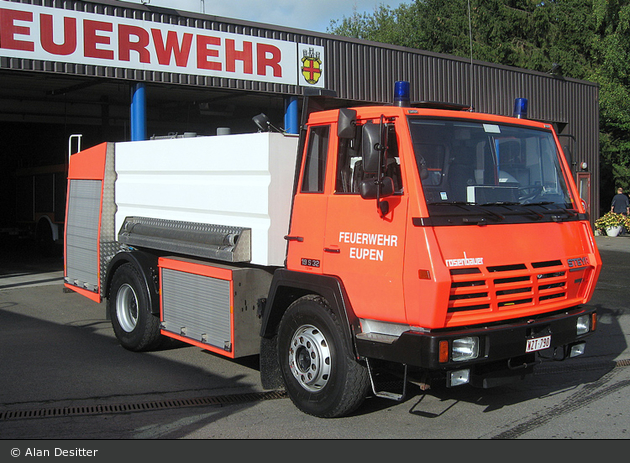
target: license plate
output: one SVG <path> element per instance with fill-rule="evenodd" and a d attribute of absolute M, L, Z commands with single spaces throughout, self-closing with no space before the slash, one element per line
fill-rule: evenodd
<path fill-rule="evenodd" d="M 526 352 L 532 352 L 542 350 L 550 347 L 551 341 L 551 335 L 527 340 Z"/>

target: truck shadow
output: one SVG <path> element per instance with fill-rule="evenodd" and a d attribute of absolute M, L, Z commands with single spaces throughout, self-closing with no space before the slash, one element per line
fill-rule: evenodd
<path fill-rule="evenodd" d="M 533 374 L 511 384 L 488 389 L 477 388 L 467 385 L 450 388 L 434 384 L 429 390 L 423 390 L 414 384 L 408 385 L 406 397 L 399 403 L 382 398 L 370 397 L 354 415 L 364 415 L 381 411 L 388 408 L 401 405 L 409 408 L 409 414 L 424 418 L 437 419 L 450 413 L 459 413 L 458 406 L 464 402 L 483 408 L 483 413 L 490 413 L 514 405 L 536 399 L 541 399 L 557 395 L 576 392 L 585 387 L 599 387 L 608 382 L 608 375 L 617 367 L 617 363 L 611 358 L 606 359 L 600 358 L 591 361 L 587 360 L 570 364 L 542 364 Z"/>
<path fill-rule="evenodd" d="M 114 336 L 109 322 L 94 316 L 94 311 L 88 311 L 84 317 L 75 319 L 67 323 L 50 321 L 17 312 L 25 310 L 23 302 L 11 300 L 10 294 L 0 306 L 0 355 L 4 372 L 0 377 L 0 434 L 5 438 L 23 439 L 120 438 L 159 438 L 176 431 L 169 424 L 169 411 L 159 414 L 159 408 L 153 418 L 146 415 L 145 403 L 168 404 L 169 399 L 183 403 L 190 400 L 231 394 L 256 396 L 260 390 L 257 371 L 252 370 L 253 359 L 247 358 L 238 363 L 227 364 L 225 359 L 207 357 L 202 350 L 189 346 L 183 350 L 177 341 L 159 351 L 141 353 L 129 352 L 121 347 Z M 107 427 L 127 415 L 127 421 L 153 421 L 152 429 Z M 64 418 L 65 409 L 80 407 L 97 410 L 101 407 L 110 411 Z M 233 407 L 219 406 L 204 407 L 218 419 L 236 411 Z M 31 419 L 11 418 L 11 412 L 25 412 L 21 416 L 44 416 Z M 77 426 L 55 426 L 55 420 L 72 420 Z M 241 402 L 238 409 L 250 407 L 255 404 L 256 399 Z M 65 307 L 48 304 L 49 311 L 63 311 Z M 48 409 L 59 410 L 53 419 L 44 412 Z M 189 413 L 193 416 L 200 413 L 200 407 L 192 406 Z M 95 421 L 95 416 L 111 417 Z M 15 333 L 28 333 L 28 336 L 19 336 Z M 124 411 L 116 412 L 117 407 Z"/>

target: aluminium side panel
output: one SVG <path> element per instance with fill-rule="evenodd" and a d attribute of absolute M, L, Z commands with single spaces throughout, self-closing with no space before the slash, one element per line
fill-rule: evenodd
<path fill-rule="evenodd" d="M 99 218 L 102 184 L 101 180 L 76 179 L 69 182 L 69 188 L 65 244 L 66 248 L 66 281 L 75 286 L 95 292 L 99 289 L 99 261 L 98 246 Z"/>
<path fill-rule="evenodd" d="M 104 143 L 72 155 L 69 162 L 64 249 L 64 281 L 66 286 L 97 302 L 101 301 L 102 281 L 105 275 L 105 263 L 114 253 L 109 250 L 114 244 L 113 223 L 115 206 L 113 202 L 115 170 L 114 165 L 114 144 Z"/>
<path fill-rule="evenodd" d="M 160 275 L 161 313 L 161 328 L 163 334 L 231 358 L 235 358 L 258 354 L 260 347 L 261 312 L 258 305 L 267 297 L 273 274 L 265 269 L 237 267 L 181 258 L 166 257 L 159 259 Z"/>

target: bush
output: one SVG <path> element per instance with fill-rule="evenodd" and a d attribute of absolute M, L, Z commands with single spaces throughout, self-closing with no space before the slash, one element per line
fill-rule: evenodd
<path fill-rule="evenodd" d="M 608 212 L 595 221 L 595 229 L 605 230 L 609 228 L 619 226 L 623 226 L 628 229 L 630 229 L 630 217 L 620 214 L 612 212 Z"/>

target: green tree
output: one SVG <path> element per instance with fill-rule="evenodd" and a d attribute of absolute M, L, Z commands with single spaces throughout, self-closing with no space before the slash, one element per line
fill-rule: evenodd
<path fill-rule="evenodd" d="M 586 77 L 600 84 L 600 131 L 602 188 L 602 209 L 608 205 L 616 187 L 621 186 L 627 191 L 630 186 L 630 114 L 629 110 L 630 94 L 630 6 L 628 1 L 602 0 L 593 0 L 593 11 L 596 22 L 597 41 L 593 44 L 596 65 L 592 69 L 591 74 Z"/>
<path fill-rule="evenodd" d="M 472 33 L 472 52 L 475 59 L 547 72 L 554 63 L 560 64 L 567 76 L 583 77 L 593 40 L 594 20 L 591 13 L 591 0 L 470 0 L 418 0 L 409 4 L 403 4 L 394 10 L 381 4 L 372 14 L 366 13 L 360 14 L 355 10 L 351 17 L 332 21 L 328 29 L 330 33 L 374 41 L 388 43 L 463 57 L 470 57 L 470 33 Z"/>

